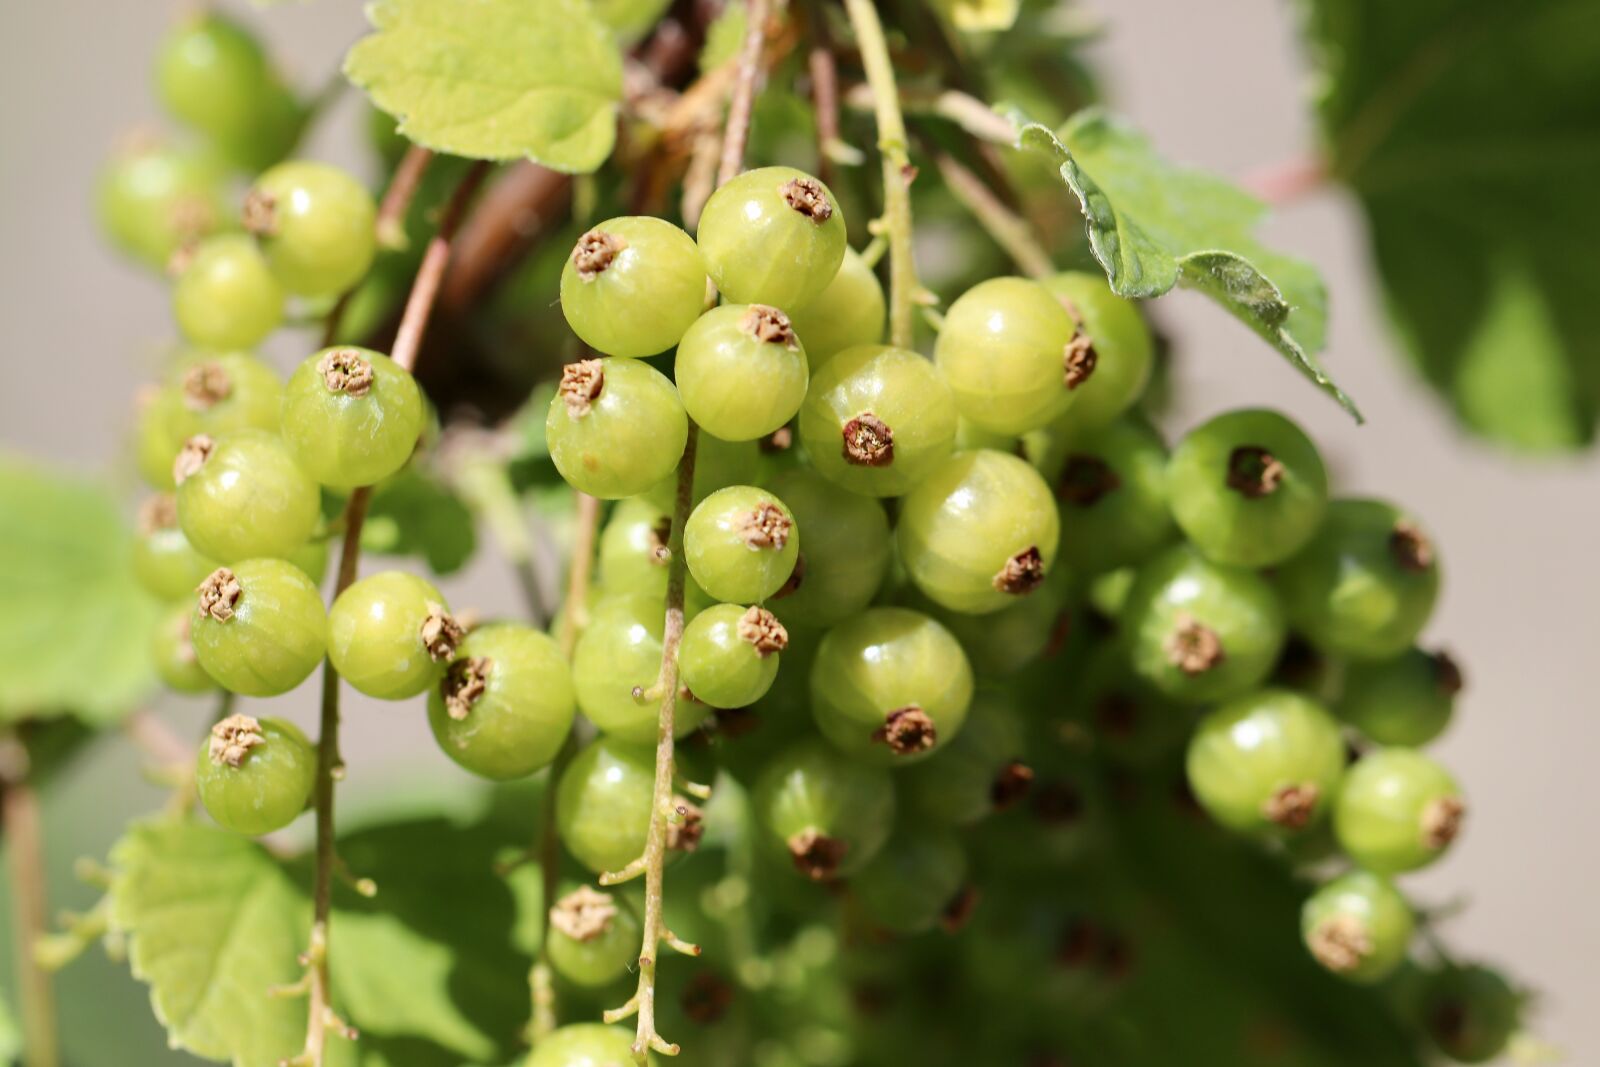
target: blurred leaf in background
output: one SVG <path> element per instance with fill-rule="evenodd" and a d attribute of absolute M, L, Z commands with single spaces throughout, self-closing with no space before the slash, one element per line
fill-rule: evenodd
<path fill-rule="evenodd" d="M 1350 187 L 1366 210 L 1374 257 L 1399 335 L 1424 375 L 1450 401 L 1467 427 L 1517 449 L 1545 451 L 1574 448 L 1591 442 L 1600 408 L 1600 333 L 1592 327 L 1600 291 L 1593 250 L 1600 245 L 1600 200 L 1593 191 L 1600 168 L 1600 5 L 1590 0 L 1407 0 L 1311 0 L 1307 6 L 1307 38 L 1321 77 L 1319 105 L 1331 174 Z"/>

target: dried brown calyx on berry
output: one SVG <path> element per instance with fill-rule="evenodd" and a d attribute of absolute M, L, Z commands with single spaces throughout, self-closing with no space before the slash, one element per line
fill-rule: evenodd
<path fill-rule="evenodd" d="M 1307 938 L 1308 948 L 1319 963 L 1334 973 L 1348 973 L 1357 970 L 1374 950 L 1374 944 L 1368 927 L 1356 916 L 1346 913 L 1339 913 L 1326 918 L 1312 929 Z"/>
<path fill-rule="evenodd" d="M 1008 595 L 1019 596 L 1031 593 L 1041 585 L 1046 577 L 1044 563 L 1037 546 L 1030 546 L 1009 558 L 992 580 L 995 589 Z"/>
<path fill-rule="evenodd" d="M 591 283 L 608 269 L 620 253 L 628 247 L 626 240 L 618 235 L 598 229 L 593 229 L 584 234 L 575 245 L 571 258 L 580 280 Z"/>
<path fill-rule="evenodd" d="M 180 388 L 185 406 L 193 411 L 206 411 L 226 400 L 232 393 L 232 380 L 225 366 L 216 360 L 206 360 L 189 367 L 184 373 Z"/>
<path fill-rule="evenodd" d="M 726 979 L 711 971 L 699 971 L 687 982 L 680 998 L 680 1004 L 686 1016 L 692 1021 L 703 1026 L 712 1025 L 724 1017 L 732 1004 L 735 994 L 734 988 Z"/>
<path fill-rule="evenodd" d="M 786 629 L 773 613 L 759 606 L 750 606 L 740 618 L 736 627 L 737 637 L 753 646 L 762 659 L 771 654 L 783 651 L 788 645 L 788 634 Z"/>
<path fill-rule="evenodd" d="M 1459 665 L 1450 654 L 1442 650 L 1433 654 L 1431 658 L 1435 686 L 1442 695 L 1452 697 L 1458 695 L 1464 687 L 1464 677 Z"/>
<path fill-rule="evenodd" d="M 794 431 L 786 425 L 759 439 L 758 447 L 761 452 L 767 454 L 780 454 L 788 451 L 793 445 Z"/>
<path fill-rule="evenodd" d="M 602 395 L 604 384 L 604 369 L 601 360 L 591 359 L 580 361 L 564 366 L 558 391 L 570 417 L 579 418 L 588 414 L 593 404 Z"/>
<path fill-rule="evenodd" d="M 1389 549 L 1392 557 L 1400 568 L 1409 573 L 1421 573 L 1427 571 L 1434 563 L 1435 555 L 1432 542 L 1417 524 L 1407 520 L 1399 520 L 1394 524 L 1389 537 Z"/>
<path fill-rule="evenodd" d="M 1063 381 L 1068 391 L 1074 391 L 1089 380 L 1097 367 L 1098 356 L 1091 339 L 1080 327 L 1064 347 L 1063 352 Z"/>
<path fill-rule="evenodd" d="M 831 837 L 814 828 L 809 827 L 789 837 L 787 846 L 796 869 L 812 881 L 828 881 L 835 877 L 848 851 L 848 842 Z"/>
<path fill-rule="evenodd" d="M 493 661 L 487 657 L 467 657 L 451 662 L 440 684 L 440 691 L 448 716 L 457 721 L 466 720 L 473 706 L 486 690 L 488 677 L 493 668 Z"/>
<path fill-rule="evenodd" d="M 556 902 L 549 912 L 550 927 L 578 942 L 589 942 L 603 936 L 610 928 L 618 912 L 617 906 L 611 896 L 588 886 L 581 886 Z"/>
<path fill-rule="evenodd" d="M 251 750 L 266 741 L 258 719 L 242 714 L 233 714 L 218 722 L 212 727 L 208 743 L 208 758 L 214 766 L 241 767 Z"/>
<path fill-rule="evenodd" d="M 1240 446 L 1232 450 L 1229 457 L 1226 483 L 1229 488 L 1250 499 L 1257 499 L 1272 495 L 1280 487 L 1286 472 L 1283 464 L 1266 449 L 1258 446 Z"/>
<path fill-rule="evenodd" d="M 842 429 L 842 446 L 844 459 L 853 466 L 884 467 L 892 464 L 894 457 L 894 435 L 889 425 L 870 412 L 865 412 L 846 422 Z"/>
<path fill-rule="evenodd" d="M 242 596 L 242 586 L 233 571 L 225 566 L 213 571 L 196 589 L 198 614 L 220 622 L 226 622 L 231 619 Z"/>
<path fill-rule="evenodd" d="M 999 769 L 991 783 L 989 793 L 993 809 L 998 812 L 1009 810 L 1021 801 L 1031 790 L 1035 775 L 1031 767 L 1019 760 L 1013 760 Z"/>
<path fill-rule="evenodd" d="M 329 392 L 359 397 L 364 396 L 370 391 L 374 378 L 372 363 L 358 351 L 350 348 L 335 348 L 327 351 L 317 363 L 316 368 Z"/>
<path fill-rule="evenodd" d="M 920 706 L 908 705 L 886 713 L 884 724 L 875 730 L 871 736 L 872 741 L 887 745 L 894 754 L 902 756 L 928 751 L 937 744 L 937 730 L 932 720 Z"/>
<path fill-rule="evenodd" d="M 428 613 L 420 628 L 420 639 L 432 660 L 438 662 L 451 659 L 466 634 L 465 628 L 440 604 L 429 602 L 426 606 Z"/>
<path fill-rule="evenodd" d="M 141 504 L 138 515 L 137 526 L 140 533 L 145 536 L 177 527 L 178 521 L 175 497 L 169 493 L 158 493 L 149 497 Z"/>
<path fill-rule="evenodd" d="M 750 304 L 740 321 L 740 328 L 761 343 L 780 344 L 792 349 L 798 346 L 797 336 L 787 315 L 777 308 L 760 304 Z"/>
<path fill-rule="evenodd" d="M 664 515 L 650 527 L 648 534 L 648 560 L 655 565 L 665 565 L 670 561 L 671 555 L 669 544 L 672 521 L 670 516 Z"/>
<path fill-rule="evenodd" d="M 793 523 L 780 507 L 770 502 L 764 502 L 736 520 L 735 531 L 750 548 L 783 550 L 788 541 Z"/>
<path fill-rule="evenodd" d="M 666 845 L 669 850 L 691 852 L 698 848 L 704 832 L 704 811 L 683 795 L 674 795 L 672 799 L 673 818 L 668 820 L 666 835 Z"/>
<path fill-rule="evenodd" d="M 961 888 L 942 910 L 938 921 L 941 929 L 948 934 L 955 934 L 967 925 L 980 900 L 981 894 L 975 886 L 969 884 Z"/>
<path fill-rule="evenodd" d="M 1188 676 L 1200 675 L 1217 667 L 1225 661 L 1225 652 L 1218 633 L 1189 614 L 1179 614 L 1173 629 L 1164 643 L 1164 650 L 1170 663 Z"/>
<path fill-rule="evenodd" d="M 1056 483 L 1056 495 L 1058 499 L 1073 506 L 1085 508 L 1094 506 L 1105 496 L 1121 487 L 1121 478 L 1113 468 L 1096 455 L 1072 454 L 1068 458 Z"/>
<path fill-rule="evenodd" d="M 1440 850 L 1452 843 L 1459 834 L 1467 812 L 1466 804 L 1460 797 L 1445 796 L 1434 799 L 1424 809 L 1421 821 L 1422 839 L 1425 846 L 1434 850 Z"/>
<path fill-rule="evenodd" d="M 833 206 L 820 182 L 810 177 L 797 177 L 780 186 L 780 195 L 789 207 L 819 225 L 828 221 L 834 213 Z"/>
<path fill-rule="evenodd" d="M 253 187 L 247 194 L 244 201 L 241 216 L 242 223 L 246 231 L 256 236 L 267 237 L 275 235 L 278 229 L 277 210 L 277 201 L 275 197 L 258 187 Z"/>
<path fill-rule="evenodd" d="M 213 438 L 206 434 L 196 434 L 186 440 L 173 461 L 173 473 L 174 481 L 178 486 L 201 469 L 214 451 L 216 446 Z"/>
<path fill-rule="evenodd" d="M 1322 792 L 1315 782 L 1283 785 L 1274 791 L 1263 804 L 1262 813 L 1269 821 L 1287 830 L 1298 831 L 1309 825 L 1316 812 Z"/>

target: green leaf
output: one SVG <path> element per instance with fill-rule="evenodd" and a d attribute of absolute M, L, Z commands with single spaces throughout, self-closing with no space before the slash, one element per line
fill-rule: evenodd
<path fill-rule="evenodd" d="M 138 586 L 131 565 L 132 539 L 110 495 L 102 489 L 52 470 L 0 455 L 0 722 L 73 713 L 93 723 L 109 723 L 133 708 L 149 691 L 155 679 L 147 645 L 159 608 Z"/>
<path fill-rule="evenodd" d="M 9 1004 L 4 996 L 0 996 L 0 1064 L 10 1064 L 16 1062 L 22 1050 L 22 1040 L 19 1026 L 11 1012 Z"/>
<path fill-rule="evenodd" d="M 114 927 L 126 935 L 133 976 L 149 984 L 156 1016 L 168 1029 L 171 1044 L 208 1059 L 231 1062 L 241 1067 L 273 1067 L 302 1048 L 307 1008 L 302 998 L 268 996 L 271 986 L 295 982 L 302 972 L 296 958 L 305 946 L 311 913 L 304 896 L 260 845 L 225 831 L 187 823 L 145 823 L 134 827 L 112 850 L 111 916 Z"/>
<path fill-rule="evenodd" d="M 1533 0 L 1512 5 L 1496 0 L 1307 0 L 1307 32 L 1321 76 L 1319 106 L 1331 174 L 1354 191 L 1367 215 L 1374 256 L 1398 334 L 1426 378 L 1451 401 L 1466 426 L 1516 448 L 1551 451 L 1589 443 L 1600 415 L 1600 336 L 1593 328 L 1593 309 L 1600 304 L 1600 274 L 1593 269 L 1594 249 L 1600 241 L 1600 200 L 1594 196 L 1594 175 L 1600 171 L 1600 8 L 1590 0 Z"/>
<path fill-rule="evenodd" d="M 1021 0 L 935 0 L 934 6 L 956 29 L 966 33 L 985 33 L 1009 30 L 1015 25 L 1021 9 Z"/>
<path fill-rule="evenodd" d="M 453 155 L 492 160 L 530 159 L 555 170 L 577 173 L 593 171 L 607 159 L 614 144 L 617 106 L 622 94 L 622 64 L 611 29 L 595 16 L 586 0 L 407 0 L 373 0 L 367 11 L 376 32 L 354 44 L 343 66 L 348 78 L 369 93 L 374 104 L 399 120 L 399 132 L 418 144 Z"/>
<path fill-rule="evenodd" d="M 476 533 L 472 515 L 463 502 L 430 475 L 414 468 L 408 468 L 375 488 L 361 539 L 363 549 L 377 554 L 422 556 L 435 573 L 442 575 L 454 572 L 465 564 L 476 548 Z"/>
<path fill-rule="evenodd" d="M 1220 178 L 1177 167 L 1156 154 L 1142 134 L 1092 108 L 1076 115 L 1057 133 L 1040 124 L 1019 122 L 1019 147 L 1051 157 L 1077 199 L 1087 221 L 1091 250 L 1117 293 L 1130 298 L 1156 297 L 1180 284 L 1206 294 L 1277 349 L 1298 370 L 1360 420 L 1353 402 L 1323 371 L 1313 355 L 1323 344 L 1326 319 L 1326 293 L 1314 267 L 1261 246 L 1252 234 L 1266 211 L 1261 203 Z"/>

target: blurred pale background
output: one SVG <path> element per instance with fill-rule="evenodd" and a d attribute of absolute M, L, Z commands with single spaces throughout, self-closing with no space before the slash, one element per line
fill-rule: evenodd
<path fill-rule="evenodd" d="M 1600 1063 L 1600 910 L 1593 902 L 1600 850 L 1587 819 L 1600 811 L 1591 793 L 1600 725 L 1592 656 L 1600 645 L 1600 572 L 1593 563 L 1600 518 L 1600 457 L 1519 463 L 1460 436 L 1388 345 L 1378 296 L 1367 278 L 1361 220 L 1339 195 L 1324 192 L 1288 208 L 1270 226 L 1273 240 L 1321 265 L 1333 297 L 1330 367 L 1365 409 L 1370 425 L 1358 429 L 1237 324 L 1198 299 L 1180 295 L 1162 300 L 1158 314 L 1181 344 L 1172 431 L 1231 405 L 1272 403 L 1299 418 L 1329 453 L 1344 490 L 1396 497 L 1425 517 L 1441 540 L 1449 578 L 1429 640 L 1452 648 L 1469 672 L 1461 718 L 1438 750 L 1476 799 L 1469 834 L 1444 864 L 1407 884 L 1426 902 L 1471 901 L 1445 932 L 1462 955 L 1502 960 L 1545 994 L 1536 1017 L 1542 1036 L 1566 1048 L 1573 1065 Z M 0 413 L 0 446 L 99 470 L 120 453 L 135 388 L 171 332 L 162 286 L 114 260 L 98 243 L 89 209 L 93 171 L 119 132 L 157 113 L 148 85 L 149 60 L 170 10 L 154 0 L 10 0 L 0 5 Z M 1096 50 L 1116 104 L 1175 159 L 1236 176 L 1302 154 L 1312 142 L 1290 5 L 1266 0 L 1088 0 L 1109 28 Z M 155 790 L 139 791 L 135 760 L 125 745 L 107 744 L 77 768 L 49 797 L 50 879 L 59 905 L 83 905 L 92 895 L 70 879 L 74 855 L 102 854 L 127 814 L 159 803 Z M 354 754 L 340 818 L 359 819 L 363 805 L 394 785 L 466 796 L 474 787 L 435 753 L 419 710 L 353 702 L 348 720 Z M 61 981 L 67 1053 L 77 1067 L 117 1067 L 176 1062 L 147 1016 L 111 1010 L 140 996 L 103 960 L 78 963 Z M 308 88 L 325 76 L 364 23 L 353 0 L 317 0 L 255 12 L 282 59 Z M 495 611 L 515 608 L 509 578 L 487 553 L 446 589 L 454 603 Z M 349 98 L 319 132 L 310 154 L 350 163 L 355 108 Z M 309 723 L 315 686 L 309 684 L 275 706 Z M 281 361 L 296 358 L 292 342 L 276 350 Z"/>

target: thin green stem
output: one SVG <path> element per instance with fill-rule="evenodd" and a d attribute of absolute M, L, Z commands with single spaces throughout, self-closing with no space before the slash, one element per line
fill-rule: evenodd
<path fill-rule="evenodd" d="M 883 224 L 889 243 L 890 272 L 889 333 L 890 344 L 907 349 L 914 343 L 914 312 L 919 288 L 914 257 L 910 184 L 916 173 L 909 160 L 907 137 L 893 68 L 879 15 L 872 0 L 843 0 L 853 28 L 873 98 L 882 163 L 884 192 Z"/>
<path fill-rule="evenodd" d="M 37 796 L 29 779 L 29 756 L 21 741 L 13 734 L 0 735 L 0 817 L 9 863 L 21 1026 L 24 1040 L 23 1067 L 58 1067 L 61 1061 L 52 976 L 40 964 L 34 951 L 47 932 L 48 906 L 44 869 L 43 839 Z"/>
<path fill-rule="evenodd" d="M 937 153 L 936 163 L 948 189 L 966 208 L 995 241 L 1025 273 L 1034 278 L 1045 278 L 1054 272 L 1054 267 L 1030 223 L 1009 207 L 973 172 L 947 153 Z"/>

